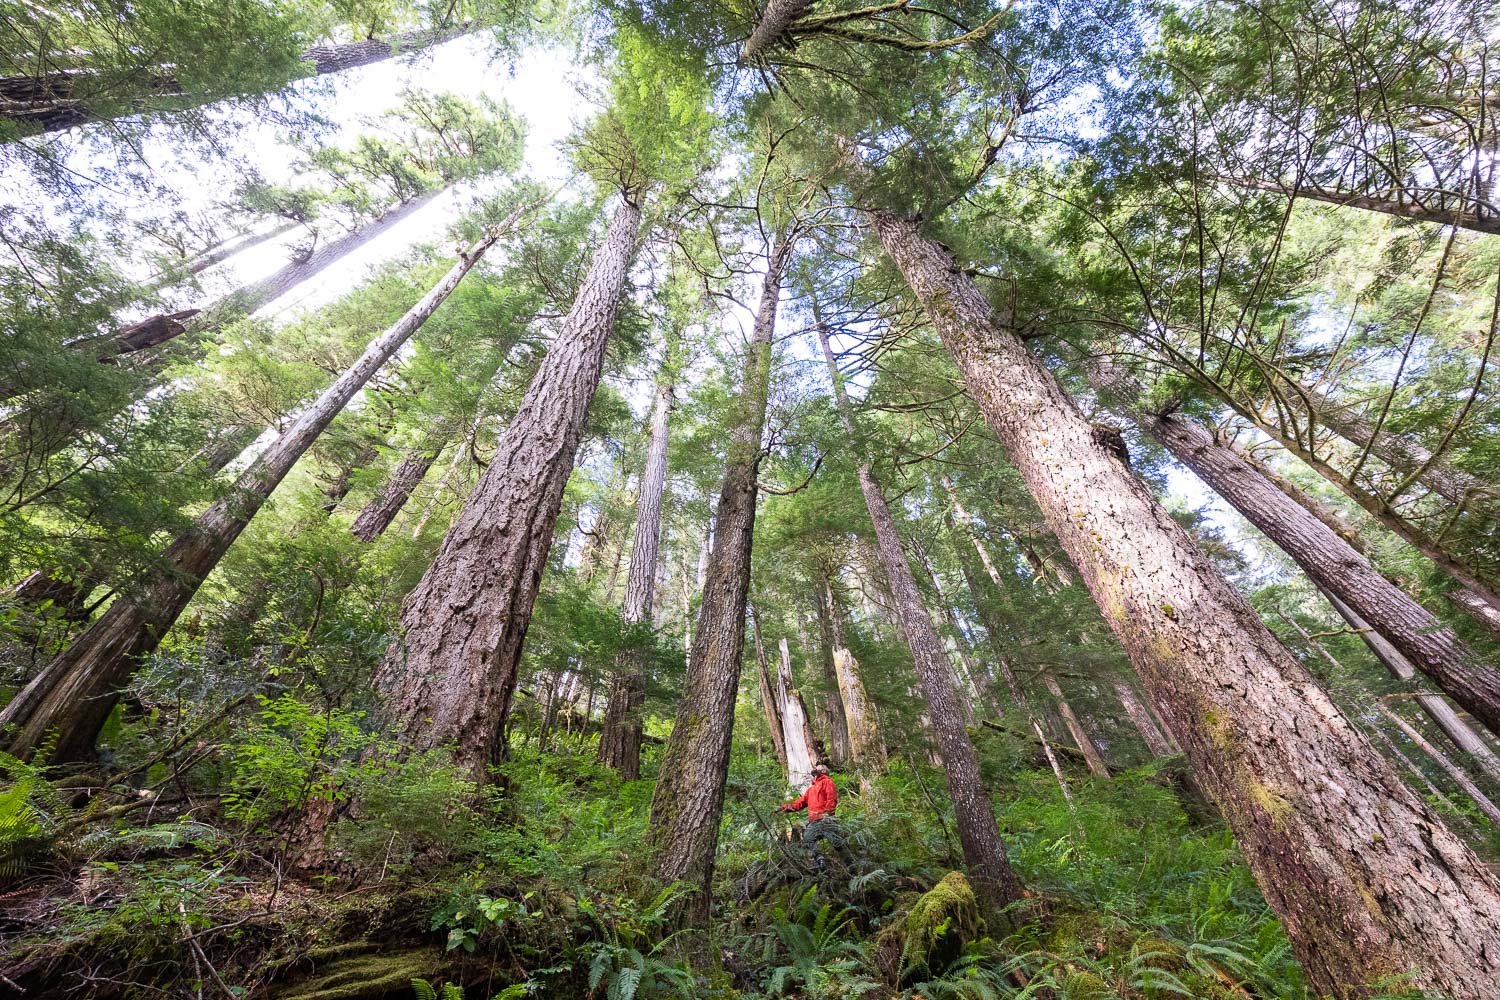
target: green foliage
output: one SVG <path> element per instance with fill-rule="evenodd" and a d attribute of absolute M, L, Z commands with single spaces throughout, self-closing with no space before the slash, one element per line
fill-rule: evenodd
<path fill-rule="evenodd" d="M 674 884 L 664 889 L 643 905 L 625 897 L 579 898 L 578 910 L 592 922 L 601 939 L 582 948 L 582 956 L 587 959 L 589 996 L 602 996 L 606 1000 L 631 1000 L 673 996 L 694 988 L 695 978 L 685 964 L 669 960 L 663 953 L 677 933 L 671 930 L 671 914 L 683 898 L 693 890 Z"/>

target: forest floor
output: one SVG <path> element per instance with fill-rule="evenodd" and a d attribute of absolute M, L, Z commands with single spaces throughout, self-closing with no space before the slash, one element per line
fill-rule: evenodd
<path fill-rule="evenodd" d="M 383 851 L 349 840 L 353 874 L 311 876 L 289 870 L 284 818 L 258 828 L 227 818 L 222 773 L 207 765 L 148 805 L 82 824 L 77 806 L 56 799 L 51 833 L 39 831 L 24 871 L 12 869 L 0 921 L 0 985 L 32 997 L 267 997 L 276 1000 L 406 997 L 448 984 L 472 997 L 1105 997 L 1307 998 L 1291 949 L 1222 824 L 1189 817 L 1173 776 L 1177 762 L 1076 784 L 1072 807 L 1045 770 L 1010 769 L 996 738 L 986 747 L 998 818 L 1030 898 L 1016 912 L 984 922 L 956 866 L 951 820 L 937 805 L 938 771 L 898 764 L 862 799 L 842 775 L 841 841 L 819 861 L 769 812 L 783 792 L 777 763 L 736 747 L 717 874 L 715 919 L 708 937 L 670 930 L 677 893 L 652 884 L 641 852 L 652 781 L 625 782 L 593 761 L 588 745 L 519 746 L 504 770 L 504 789 L 471 822 L 435 826 L 419 837 L 388 836 Z"/>

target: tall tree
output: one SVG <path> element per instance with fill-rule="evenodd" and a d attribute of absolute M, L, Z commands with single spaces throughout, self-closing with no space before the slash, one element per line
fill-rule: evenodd
<path fill-rule="evenodd" d="M 977 753 L 967 730 L 953 682 L 950 660 L 923 601 L 916 577 L 902 547 L 896 523 L 867 459 L 859 458 L 858 479 L 875 532 L 880 560 L 894 605 L 893 609 L 922 686 L 933 735 L 939 750 L 967 870 L 978 897 L 995 917 L 1023 896 L 1020 880 L 1010 865 L 980 771 Z M 817 322 L 819 342 L 833 382 L 835 401 L 843 427 L 852 440 L 859 436 L 825 325 Z"/>
<path fill-rule="evenodd" d="M 29 755 L 54 732 L 57 738 L 53 753 L 58 760 L 78 760 L 91 753 L 98 733 L 140 657 L 154 650 L 207 576 L 302 455 L 365 384 L 431 316 L 490 247 L 523 216 L 524 206 L 472 243 L 443 278 L 396 323 L 371 342 L 358 360 L 318 397 L 195 523 L 164 552 L 158 567 L 120 596 L 89 630 L 71 644 L 0 712 L 0 726 L 15 725 L 7 743 L 12 753 Z"/>
<path fill-rule="evenodd" d="M 872 212 L 878 238 L 957 363 L 974 398 L 1127 652 L 1153 701 L 1237 836 L 1267 898 L 1282 919 L 1314 988 L 1337 997 L 1360 996 L 1393 970 L 1411 970 L 1417 986 L 1446 991 L 1457 1000 L 1480 1000 L 1489 989 L 1478 984 L 1500 976 L 1500 960 L 1483 943 L 1500 931 L 1500 883 L 1387 766 L 1112 451 L 1101 445 L 1087 420 L 943 246 L 923 232 L 921 222 L 895 211 Z"/>
<path fill-rule="evenodd" d="M 714 516 L 714 536 L 689 656 L 685 684 L 651 803 L 650 830 L 656 874 L 665 882 L 684 882 L 695 890 L 681 916 L 690 926 L 705 928 L 710 914 L 714 861 L 723 806 L 743 645 L 764 426 L 768 403 L 772 344 L 783 278 L 796 241 L 793 232 L 779 233 L 766 249 L 767 266 L 730 431 L 726 469 Z"/>

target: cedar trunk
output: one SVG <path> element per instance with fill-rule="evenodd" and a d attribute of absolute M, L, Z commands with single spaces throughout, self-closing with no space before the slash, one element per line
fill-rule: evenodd
<path fill-rule="evenodd" d="M 879 559 L 894 606 L 895 617 L 910 650 L 925 698 L 931 730 L 940 754 L 968 875 L 983 906 L 996 916 L 1024 896 L 1020 881 L 1008 861 L 992 806 L 985 791 L 977 754 L 960 708 L 951 663 L 923 600 L 915 575 L 903 549 L 895 520 L 866 460 L 861 462 L 857 473 L 876 536 Z M 821 348 L 832 377 L 836 407 L 850 439 L 858 440 L 854 419 L 823 323 L 817 326 Z"/>
<path fill-rule="evenodd" d="M 78 760 L 90 755 L 99 731 L 141 656 L 153 651 L 201 584 L 292 467 L 368 380 L 431 316 L 485 252 L 520 214 L 519 210 L 508 221 L 472 246 L 437 284 L 395 324 L 370 343 L 362 354 L 236 481 L 223 497 L 210 506 L 165 552 L 159 565 L 129 593 L 118 598 L 93 626 L 66 649 L 0 712 L 0 726 L 15 725 L 9 741 L 10 753 L 28 755 L 52 732 L 58 733 L 55 760 Z"/>
<path fill-rule="evenodd" d="M 722 812 L 741 663 L 758 487 L 757 480 L 769 388 L 771 349 L 783 274 L 791 254 L 791 239 L 783 237 L 771 249 L 730 437 L 726 472 L 714 517 L 713 542 L 689 656 L 684 691 L 665 752 L 650 811 L 650 835 L 655 853 L 656 873 L 663 882 L 684 882 L 696 890 L 680 916 L 686 924 L 704 929 L 709 922 L 714 861 Z"/>
<path fill-rule="evenodd" d="M 505 758 L 504 734 L 517 679 L 517 667 L 561 505 L 625 286 L 642 212 L 628 197 L 622 197 L 603 241 L 569 311 L 482 478 L 451 526 L 428 570 L 402 606 L 401 639 L 393 643 L 375 677 L 389 727 L 409 749 L 453 747 L 455 764 L 481 786 L 489 782 L 489 767 Z"/>
<path fill-rule="evenodd" d="M 924 236 L 916 220 L 881 211 L 874 219 L 880 239 L 956 361 L 973 396 L 1135 665 L 1143 685 L 1231 826 L 1269 903 L 1280 916 L 1315 991 L 1341 998 L 1369 995 L 1380 978 L 1411 970 L 1418 988 L 1448 991 L 1454 1000 L 1494 1000 L 1491 984 L 1500 979 L 1500 884 L 1469 849 L 1412 793 L 1273 635 L 1118 457 L 1095 440 L 1090 424 L 943 246 Z"/>
<path fill-rule="evenodd" d="M 386 530 L 405 506 L 440 455 L 450 435 L 447 427 L 440 426 L 419 446 L 406 451 L 401 461 L 386 479 L 375 497 L 370 500 L 355 518 L 351 527 L 351 533 L 362 541 L 371 542 Z"/>
<path fill-rule="evenodd" d="M 641 480 L 622 618 L 630 625 L 650 624 L 661 534 L 662 508 L 668 469 L 669 417 L 674 401 L 674 385 L 665 373 L 659 384 L 652 413 L 647 457 Z M 598 760 L 617 769 L 627 781 L 639 778 L 646 685 L 645 672 L 638 656 L 625 656 L 611 676 L 598 751 Z"/>

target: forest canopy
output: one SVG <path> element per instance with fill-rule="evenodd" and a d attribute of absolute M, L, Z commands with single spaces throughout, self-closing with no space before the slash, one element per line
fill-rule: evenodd
<path fill-rule="evenodd" d="M 1500 1000 L 1500 358 L 1500 88 L 1490 74 L 1500 11 L 1482 0 L 1190 0 L 714 0 L 278 0 L 46 3 L 8 5 L 0 73 L 0 988 L 22 997 L 517 998 Z"/>

